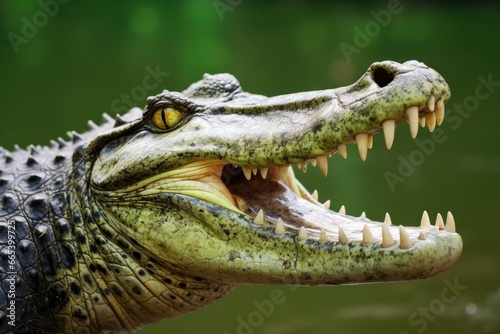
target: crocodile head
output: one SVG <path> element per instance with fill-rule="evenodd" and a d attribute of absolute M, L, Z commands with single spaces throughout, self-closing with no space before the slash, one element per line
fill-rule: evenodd
<path fill-rule="evenodd" d="M 392 225 L 389 216 L 382 222 L 347 215 L 343 209 L 336 213 L 320 202 L 316 193 L 307 191 L 295 177 L 291 164 L 305 170 L 308 164 L 318 167 L 326 177 L 328 156 L 338 153 L 345 157 L 347 143 L 357 143 L 361 157 L 365 159 L 374 134 L 383 132 L 389 148 L 392 144 L 396 124 L 408 121 L 412 137 L 416 136 L 419 124 L 427 125 L 431 131 L 443 120 L 444 104 L 450 97 L 449 87 L 440 75 L 420 62 L 409 61 L 402 64 L 385 61 L 372 64 L 358 81 L 348 87 L 269 97 L 245 93 L 235 78 L 229 74 L 207 75 L 181 93 L 166 91 L 149 99 L 144 110 L 134 109 L 92 140 L 84 149 L 95 157 L 90 170 L 90 190 L 100 213 L 118 235 L 131 244 L 146 257 L 154 260 L 156 279 L 164 285 L 164 276 L 175 277 L 184 284 L 169 290 L 187 300 L 183 291 L 196 286 L 201 296 L 201 282 L 205 282 L 206 300 L 219 298 L 234 284 L 277 284 L 330 285 L 422 279 L 446 270 L 458 259 L 462 248 L 462 239 L 455 231 L 453 216 L 448 214 L 445 224 L 440 216 L 433 225 L 425 212 L 420 224 L 408 220 L 410 226 Z M 205 303 L 198 299 L 194 304 L 200 306 Z"/>

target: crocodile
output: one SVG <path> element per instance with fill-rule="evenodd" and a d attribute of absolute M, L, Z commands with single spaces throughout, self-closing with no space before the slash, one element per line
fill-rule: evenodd
<path fill-rule="evenodd" d="M 179 316 L 219 300 L 239 284 L 336 285 L 423 279 L 447 270 L 460 256 L 463 245 L 452 214 L 438 215 L 433 225 L 425 211 L 418 226 L 393 225 L 388 213 L 383 221 L 373 221 L 365 216 L 348 216 L 343 205 L 338 212 L 329 209 L 330 203 L 319 203 L 317 191 L 309 192 L 295 177 L 292 164 L 305 171 L 308 165 L 315 166 L 326 176 L 329 156 L 336 153 L 346 157 L 346 144 L 356 143 L 363 161 L 372 145 L 374 134 L 383 132 L 387 148 L 392 146 L 396 125 L 406 121 L 414 139 L 420 126 L 427 126 L 430 131 L 443 122 L 445 103 L 450 99 L 450 89 L 440 74 L 418 61 L 396 62 L 374 62 L 357 82 L 345 87 L 268 97 L 244 92 L 235 77 L 229 74 L 205 75 L 182 92 L 165 91 L 147 98 L 145 109 L 134 108 L 124 115 L 113 118 L 105 114 L 101 125 L 90 121 L 85 133 L 69 132 L 69 139 L 52 140 L 50 145 L 0 150 L 0 333 L 93 333 L 132 332 L 162 319 Z"/>

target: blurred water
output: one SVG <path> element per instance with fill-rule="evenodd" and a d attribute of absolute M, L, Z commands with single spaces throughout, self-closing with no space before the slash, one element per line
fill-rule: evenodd
<path fill-rule="evenodd" d="M 500 81 L 498 4 L 440 5 L 431 2 L 387 1 L 353 4 L 298 1 L 196 1 L 170 2 L 152 1 L 111 3 L 74 1 L 60 7 L 46 22 L 33 20 L 42 9 L 37 2 L 1 2 L 0 79 L 2 102 L 0 125 L 0 144 L 9 149 L 14 145 L 45 144 L 69 130 L 84 130 L 87 119 L 100 120 L 102 112 L 115 113 L 132 105 L 144 106 L 144 94 L 155 94 L 162 89 L 182 90 L 205 73 L 229 72 L 237 76 L 247 91 L 268 95 L 327 88 L 352 83 L 373 61 L 418 59 L 439 71 L 447 80 L 452 90 L 452 98 L 446 110 L 457 113 L 460 106 L 471 102 L 482 77 Z M 366 162 L 360 162 L 355 146 L 349 147 L 349 159 L 331 158 L 328 182 L 314 169 L 299 177 L 309 189 L 318 189 L 322 200 L 331 199 L 334 210 L 345 204 L 352 215 L 365 211 L 372 219 L 382 219 L 385 212 L 390 211 L 394 224 L 417 225 L 423 210 L 428 210 L 431 216 L 451 210 L 454 214 L 465 246 L 461 259 L 451 270 L 434 278 L 419 282 L 339 287 L 302 288 L 247 286 L 238 288 L 221 302 L 181 318 L 164 321 L 140 333 L 167 331 L 177 333 L 353 333 L 366 331 L 392 333 L 498 333 L 500 308 L 499 225 L 498 211 L 500 176 L 499 86 L 492 86 L 489 97 L 469 106 L 470 112 L 442 126 L 448 139 L 437 145 L 414 172 L 391 190 L 383 174 L 396 171 L 399 163 L 418 148 L 405 125 L 398 127 L 395 144 L 391 151 L 386 150 L 382 138 L 377 138 Z M 275 306 L 270 316 L 259 314 L 255 304 L 267 300 L 274 289 L 280 289 L 286 298 L 285 302 Z M 449 304 L 441 300 L 441 292 L 454 280 L 464 287 Z M 39 25 L 31 37 L 13 42 L 11 32 L 23 37 L 24 18 Z M 153 68 L 161 73 L 152 92 L 143 87 L 143 79 Z M 358 31 L 370 35 L 365 42 L 356 44 Z M 427 130 L 420 130 L 418 140 L 431 138 Z M 346 44 L 357 48 L 346 57 Z M 390 16 L 381 19 L 382 11 L 389 11 Z"/>

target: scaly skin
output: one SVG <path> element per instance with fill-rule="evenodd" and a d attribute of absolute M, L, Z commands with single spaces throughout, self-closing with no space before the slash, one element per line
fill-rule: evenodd
<path fill-rule="evenodd" d="M 305 169 L 307 162 L 316 164 L 326 176 L 327 156 L 338 151 L 343 154 L 346 144 L 356 141 L 363 159 L 372 136 L 384 129 L 387 145 L 391 145 L 394 125 L 408 119 L 415 137 L 419 118 L 425 117 L 430 129 L 440 122 L 450 91 L 445 81 L 437 72 L 415 61 L 400 64 L 390 61 L 373 64 L 362 78 L 349 87 L 266 98 L 243 92 L 235 78 L 228 74 L 208 75 L 181 93 L 165 91 L 149 99 L 144 111 L 135 109 L 113 121 L 107 115 L 101 127 L 89 122 L 89 131 L 83 134 L 70 133 L 71 142 L 53 142 L 52 147 L 31 147 L 26 150 L 0 151 L 0 279 L 0 332 L 29 333 L 80 332 L 131 332 L 163 318 L 178 316 L 206 305 L 225 296 L 235 284 L 278 284 L 329 285 L 422 279 L 446 270 L 458 259 L 463 245 L 451 215 L 431 226 L 425 212 L 420 227 L 400 227 L 332 211 L 317 201 L 317 193 L 310 194 L 295 178 L 290 163 Z"/>

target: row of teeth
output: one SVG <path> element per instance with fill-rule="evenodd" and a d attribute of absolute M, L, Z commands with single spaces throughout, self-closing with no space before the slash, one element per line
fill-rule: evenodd
<path fill-rule="evenodd" d="M 436 125 L 441 125 L 444 119 L 444 114 L 445 110 L 444 103 L 444 95 L 439 98 L 436 103 L 434 95 L 431 95 L 427 103 L 428 112 L 423 116 L 419 117 L 418 107 L 414 106 L 406 108 L 405 112 L 409 125 L 411 135 L 414 140 L 417 136 L 419 124 L 423 127 L 427 124 L 430 132 L 434 131 Z M 373 134 L 361 133 L 354 136 L 358 145 L 358 150 L 361 158 L 364 162 L 367 156 L 367 150 L 372 148 L 373 144 Z M 328 171 L 328 159 L 327 155 L 322 155 L 310 160 L 296 164 L 298 168 L 305 172 L 309 161 L 313 167 L 318 167 L 323 176 L 327 177 Z M 290 165 L 278 166 L 281 177 L 290 188 L 297 194 L 302 196 L 301 192 L 295 181 L 293 170 Z M 392 146 L 394 139 L 396 120 L 385 120 L 382 124 L 386 145 L 389 150 Z M 244 175 L 247 180 L 251 180 L 252 176 L 260 172 L 261 178 L 266 179 L 268 171 L 267 167 L 261 168 L 241 167 Z M 345 160 L 347 157 L 347 148 L 345 144 L 341 144 L 337 146 L 337 151 Z M 316 189 L 310 196 L 318 203 L 318 194 Z M 328 209 L 330 208 L 330 199 L 322 204 Z M 342 209 L 338 212 L 345 214 Z"/>
<path fill-rule="evenodd" d="M 411 137 L 415 139 L 418 132 L 419 125 L 423 127 L 428 126 L 430 132 L 434 131 L 436 125 L 441 125 L 444 119 L 444 94 L 436 101 L 435 96 L 431 95 L 427 103 L 427 112 L 420 118 L 417 106 L 408 107 L 404 112 L 409 125 Z M 354 136 L 361 159 L 366 161 L 367 151 L 373 147 L 373 134 L 365 133 L 359 133 Z M 380 225 L 382 230 L 380 244 L 382 248 L 387 248 L 396 244 L 388 226 L 392 225 L 390 215 L 386 213 L 384 223 Z M 326 155 L 322 155 L 310 160 L 297 164 L 298 168 L 306 172 L 308 162 L 319 167 L 321 173 L 326 177 L 328 172 L 328 159 Z M 391 148 L 394 140 L 396 120 L 387 119 L 382 124 L 387 149 Z M 439 213 L 434 226 L 439 230 L 445 230 L 449 232 L 455 232 L 455 219 L 449 211 L 445 222 Z M 278 167 L 282 178 L 296 193 L 300 194 L 300 191 L 294 182 L 293 169 L 288 165 Z M 405 228 L 399 225 L 399 249 L 410 249 L 414 243 L 410 238 Z M 361 246 L 367 246 L 377 242 L 366 223 L 362 232 Z M 241 167 L 247 180 L 260 171 L 261 177 L 265 179 L 269 168 L 255 168 Z M 281 235 L 286 233 L 285 225 L 280 217 L 274 226 L 274 234 Z M 428 228 L 432 227 L 428 212 L 423 212 L 420 228 Z M 339 226 L 338 233 L 338 242 L 343 245 L 350 241 L 343 229 Z M 255 225 L 265 225 L 264 212 L 260 210 L 253 221 Z M 307 230 L 302 226 L 297 235 L 298 241 L 303 241 L 309 238 Z M 345 144 L 339 144 L 336 151 L 345 159 L 347 158 L 347 148 Z M 325 243 L 329 241 L 328 236 L 322 228 L 317 239 L 319 243 Z M 310 196 L 317 202 L 319 197 L 316 189 Z M 421 231 L 418 236 L 418 240 L 425 240 L 425 232 Z M 331 205 L 329 200 L 322 204 L 327 210 Z M 346 211 L 343 205 L 338 212 L 345 215 Z M 364 211 L 360 218 L 366 218 Z"/>
<path fill-rule="evenodd" d="M 392 224 L 390 216 L 386 212 L 384 223 L 381 224 L 382 236 L 380 243 L 382 248 L 392 247 L 396 243 L 389 229 Z M 445 230 L 453 233 L 456 231 L 454 218 L 451 212 L 447 212 L 446 224 L 442 216 L 438 212 L 434 228 L 441 230 Z M 399 224 L 399 249 L 410 249 L 414 244 L 405 228 Z M 370 229 L 366 223 L 363 228 L 362 235 L 361 246 L 367 246 L 379 241 L 374 238 Z M 277 235 L 282 235 L 286 233 L 285 225 L 280 217 L 274 225 L 274 233 Z M 423 212 L 420 228 L 432 228 L 431 222 L 427 211 Z M 339 226 L 338 233 L 338 244 L 346 244 L 350 241 L 343 229 Z M 253 221 L 255 225 L 265 225 L 264 213 L 262 208 L 256 216 Z M 304 241 L 309 238 L 307 230 L 302 226 L 297 235 L 298 241 Z M 321 229 L 317 241 L 321 244 L 328 242 L 329 240 L 328 236 L 324 229 Z M 425 240 L 426 232 L 420 231 L 418 238 L 420 240 Z"/>
<path fill-rule="evenodd" d="M 436 101 L 434 95 L 431 95 L 427 103 L 427 108 L 429 112 L 425 113 L 426 114 L 419 118 L 419 111 L 417 106 L 408 107 L 405 111 L 412 138 L 415 139 L 418 133 L 419 125 L 423 127 L 427 124 L 430 132 L 434 131 L 436 125 L 441 125 L 444 119 L 445 108 L 444 105 L 444 94 Z M 368 150 L 373 147 L 373 134 L 365 133 L 358 133 L 354 137 L 358 145 L 358 149 L 361 159 L 365 162 Z M 328 172 L 328 158 L 325 154 L 312 159 L 297 164 L 298 168 L 305 172 L 309 161 L 314 166 L 318 166 L 322 174 L 326 176 Z M 384 134 L 385 141 L 387 149 L 391 148 L 394 140 L 396 120 L 389 119 L 382 122 L 382 127 Z M 261 175 L 265 179 L 269 168 L 256 168 L 242 167 L 243 172 L 247 180 L 251 180 L 252 174 L 256 175 L 259 170 Z M 345 160 L 347 157 L 347 148 L 345 144 L 341 144 L 337 146 L 337 151 Z M 285 180 L 288 173 L 288 165 L 283 166 L 279 166 L 282 177 Z"/>

